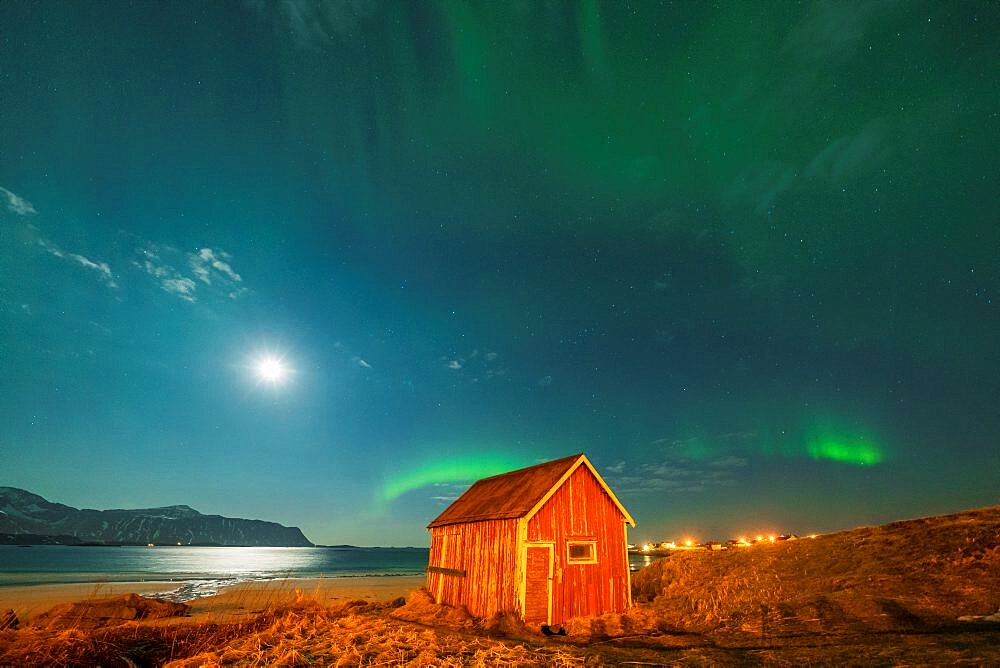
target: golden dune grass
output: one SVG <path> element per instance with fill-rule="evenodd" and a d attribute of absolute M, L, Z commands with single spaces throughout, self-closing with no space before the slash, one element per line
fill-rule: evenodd
<path fill-rule="evenodd" d="M 458 631 L 461 619 L 470 619 L 459 611 L 436 606 L 428 607 L 424 591 L 413 594 L 415 604 L 408 617 L 441 622 L 446 628 L 432 628 L 402 620 L 389 614 L 404 607 L 401 599 L 388 602 L 352 601 L 328 606 L 298 591 L 289 603 L 281 592 L 274 607 L 236 621 L 215 621 L 205 617 L 193 622 L 182 620 L 130 621 L 87 629 L 68 618 L 69 628 L 59 628 L 47 619 L 44 627 L 29 626 L 16 631 L 0 632 L 0 665 L 33 666 L 103 665 L 108 666 L 159 665 L 179 667 L 235 665 L 351 665 L 473 666 L 582 665 L 583 656 L 569 648 L 536 648 L 522 642 L 505 642 L 491 637 Z"/>
<path fill-rule="evenodd" d="M 1000 608 L 1000 506 L 951 515 L 907 521 L 773 544 L 757 545 L 721 553 L 678 552 L 636 573 L 632 583 L 637 600 L 651 602 L 661 620 L 679 630 L 702 632 L 740 630 L 757 634 L 832 631 L 918 631 L 956 624 L 961 615 L 988 615 Z"/>

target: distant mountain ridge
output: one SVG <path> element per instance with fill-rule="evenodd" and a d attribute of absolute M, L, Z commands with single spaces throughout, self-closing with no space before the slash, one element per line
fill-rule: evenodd
<path fill-rule="evenodd" d="M 298 528 L 261 520 L 223 517 L 219 515 L 205 515 L 186 505 L 176 505 L 157 508 L 96 510 L 75 508 L 63 504 L 50 502 L 39 495 L 14 487 L 0 487 L 0 534 L 69 535 L 86 542 L 129 544 L 211 544 L 231 546 L 265 546 L 304 547 L 313 545 Z"/>

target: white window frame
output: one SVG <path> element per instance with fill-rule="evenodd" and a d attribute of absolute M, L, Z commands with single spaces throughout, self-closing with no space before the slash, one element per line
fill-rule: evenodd
<path fill-rule="evenodd" d="M 597 551 L 597 540 L 580 540 L 568 539 L 566 542 L 566 561 L 567 565 L 598 564 Z M 571 557 L 571 546 L 585 545 L 590 548 L 590 557 L 586 559 L 578 559 Z"/>

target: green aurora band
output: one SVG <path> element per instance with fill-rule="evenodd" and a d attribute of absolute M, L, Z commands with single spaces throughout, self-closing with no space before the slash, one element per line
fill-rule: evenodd
<path fill-rule="evenodd" d="M 863 430 L 848 422 L 823 418 L 806 422 L 801 431 L 778 435 L 774 431 L 764 428 L 756 430 L 756 435 L 739 442 L 714 442 L 710 439 L 695 435 L 689 437 L 680 444 L 677 451 L 680 456 L 693 460 L 700 461 L 731 455 L 791 458 L 807 458 L 817 461 L 830 461 L 853 466 L 870 466 L 883 463 L 889 459 L 889 449 L 879 444 Z"/>
<path fill-rule="evenodd" d="M 833 437 L 824 437 L 806 442 L 806 452 L 811 459 L 818 460 L 830 460 L 842 463 L 863 466 L 878 464 L 885 460 L 885 454 L 873 444 L 864 439 L 840 439 Z"/>
<path fill-rule="evenodd" d="M 381 491 L 381 502 L 388 503 L 411 491 L 435 484 L 448 483 L 471 483 L 479 479 L 528 466 L 531 462 L 519 457 L 491 453 L 441 459 L 429 462 L 387 481 Z"/>

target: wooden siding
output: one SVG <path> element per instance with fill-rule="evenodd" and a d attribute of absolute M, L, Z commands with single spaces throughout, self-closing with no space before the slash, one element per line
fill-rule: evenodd
<path fill-rule="evenodd" d="M 451 571 L 451 573 L 428 571 L 427 589 L 438 602 L 453 606 L 463 606 L 475 617 L 489 617 L 499 611 L 516 611 L 518 603 L 517 594 L 519 587 L 517 580 L 520 574 L 517 562 L 517 535 L 518 520 L 490 520 L 431 528 L 431 549 L 428 566 Z M 464 571 L 464 576 L 453 574 Z"/>
<path fill-rule="evenodd" d="M 552 624 L 559 624 L 573 617 L 625 611 L 630 605 L 629 578 L 627 559 L 626 533 L 623 529 L 625 517 L 587 467 L 581 465 L 528 521 L 525 539 L 529 542 L 554 542 L 554 568 L 552 584 Z M 571 540 L 596 540 L 597 564 L 567 564 L 567 542 Z"/>

